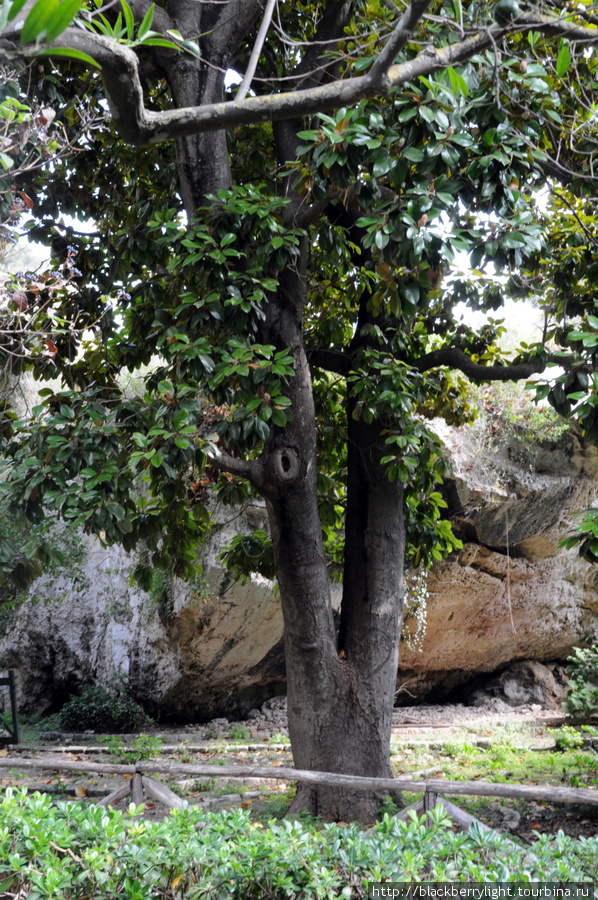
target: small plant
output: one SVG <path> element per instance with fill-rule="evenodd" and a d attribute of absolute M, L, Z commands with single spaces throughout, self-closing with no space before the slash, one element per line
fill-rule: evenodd
<path fill-rule="evenodd" d="M 214 790 L 216 783 L 216 778 L 203 778 L 195 781 L 190 785 L 189 790 L 192 793 L 199 793 L 210 792 Z"/>
<path fill-rule="evenodd" d="M 285 735 L 281 733 L 277 732 L 277 733 L 272 734 L 268 741 L 269 746 L 277 744 L 290 744 L 290 739 Z"/>
<path fill-rule="evenodd" d="M 548 734 L 555 740 L 555 746 L 558 751 L 567 751 L 579 748 L 583 745 L 583 736 L 578 730 L 570 726 L 566 725 L 556 730 L 547 729 Z"/>
<path fill-rule="evenodd" d="M 567 714 L 573 721 L 581 721 L 598 712 L 598 645 L 594 644 L 590 647 L 584 648 L 575 647 L 568 661 L 567 674 L 569 682 L 569 687 L 564 707 Z"/>
<path fill-rule="evenodd" d="M 479 748 L 467 741 L 448 741 L 443 744 L 443 750 L 446 755 L 456 758 L 463 756 L 471 757 L 480 753 Z"/>
<path fill-rule="evenodd" d="M 110 755 L 112 761 L 116 763 L 130 763 L 143 760 L 149 760 L 155 758 L 159 755 L 162 742 L 160 737 L 141 734 L 135 740 L 128 749 L 124 741 L 119 736 L 111 735 L 103 739 L 102 743 L 106 746 Z"/>
<path fill-rule="evenodd" d="M 142 707 L 132 699 L 119 683 L 109 689 L 102 686 L 87 686 L 82 688 L 80 695 L 72 697 L 61 709 L 59 715 L 59 724 L 62 729 L 79 731 L 92 730 L 98 732 L 121 732 L 134 731 L 150 721 Z"/>
<path fill-rule="evenodd" d="M 229 729 L 229 735 L 230 739 L 237 741 L 248 741 L 251 736 L 251 732 L 249 726 L 242 726 L 238 725 Z"/>

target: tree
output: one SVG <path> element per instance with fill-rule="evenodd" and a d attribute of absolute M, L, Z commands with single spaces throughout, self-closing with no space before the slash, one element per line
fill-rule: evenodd
<path fill-rule="evenodd" d="M 60 373 L 64 390 L 46 389 L 31 421 L 3 428 L 10 471 L 4 499 L 33 523 L 51 510 L 112 542 L 148 550 L 136 576 L 144 584 L 153 565 L 190 576 L 197 543 L 209 527 L 208 485 L 224 503 L 263 497 L 272 531 L 240 537 L 225 554 L 234 571 L 276 573 L 284 618 L 290 736 L 297 767 L 386 777 L 401 624 L 404 557 L 423 565 L 459 546 L 444 518 L 439 484 L 445 470 L 441 444 L 425 422 L 436 414 L 461 422 L 470 417 L 464 375 L 474 381 L 524 379 L 558 364 L 555 381 L 537 388 L 564 415 L 582 415 L 587 433 L 596 435 L 595 306 L 594 128 L 595 55 L 588 50 L 598 39 L 591 7 L 520 10 L 515 0 L 499 0 L 494 24 L 485 5 L 373 2 L 280 3 L 171 1 L 164 7 L 121 0 L 122 7 L 84 10 L 77 26 L 49 36 L 52 48 L 94 58 L 102 72 L 81 75 L 78 63 L 62 63 L 54 104 L 59 108 L 81 97 L 90 115 L 108 99 L 116 132 L 98 131 L 78 156 L 37 182 L 34 237 L 52 244 L 56 259 L 77 258 L 79 309 L 99 324 L 86 335 L 58 334 L 52 366 L 33 355 L 29 366 L 41 377 Z M 496 312 L 505 293 L 535 297 L 546 309 L 545 335 L 507 361 L 495 345 L 501 323 L 492 320 L 477 332 L 459 320 L 455 304 Z M 296 803 L 326 818 L 372 820 L 381 797 L 309 787 L 298 790 Z M 119 375 L 146 366 L 144 397 L 126 396 Z M 39 51 L 21 43 L 13 17 L 0 45 L 9 56 Z M 330 576 L 341 572 L 344 597 L 337 631 L 330 602 Z M 86 235 L 60 221 L 66 213 L 95 219 L 97 232 Z M 31 92 L 42 99 L 56 70 L 46 61 Z M 473 270 L 459 271 L 458 251 L 469 255 Z M 230 67 L 242 75 L 240 88 L 227 84 Z M 39 0 L 28 16 L 36 20 L 50 0 Z M 34 563 L 30 542 L 19 564 Z"/>

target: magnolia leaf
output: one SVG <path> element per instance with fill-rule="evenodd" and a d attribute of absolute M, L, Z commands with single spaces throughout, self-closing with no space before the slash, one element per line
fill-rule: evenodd
<path fill-rule="evenodd" d="M 568 44 L 563 41 L 560 48 L 558 55 L 556 66 L 557 75 L 561 77 L 564 75 L 570 66 L 571 62 L 571 56 Z"/>

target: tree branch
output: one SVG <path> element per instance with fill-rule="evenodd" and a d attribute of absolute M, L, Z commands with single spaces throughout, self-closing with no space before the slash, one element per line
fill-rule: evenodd
<path fill-rule="evenodd" d="M 433 351 L 418 359 L 409 362 L 412 367 L 421 372 L 425 372 L 438 367 L 443 366 L 459 370 L 471 380 L 477 383 L 489 381 L 518 381 L 542 372 L 551 364 L 566 367 L 574 362 L 573 358 L 559 355 L 548 355 L 545 359 L 504 365 L 485 365 L 475 362 L 461 350 L 456 348 L 446 348 Z"/>
<path fill-rule="evenodd" d="M 328 371 L 344 376 L 348 374 L 351 369 L 351 359 L 349 355 L 341 350 L 322 349 L 307 350 L 307 358 L 310 365 Z"/>
<path fill-rule="evenodd" d="M 239 102 L 245 98 L 249 89 L 258 64 L 260 55 L 264 44 L 273 13 L 276 0 L 267 0 L 267 3 L 263 18 L 251 56 L 243 79 L 235 98 L 236 102 Z"/>
<path fill-rule="evenodd" d="M 371 73 L 375 78 L 387 71 L 408 41 L 414 29 L 423 16 L 432 0 L 412 0 L 393 31 L 371 69 Z"/>
<path fill-rule="evenodd" d="M 261 462 L 254 460 L 249 460 L 241 459 L 232 456 L 226 452 L 212 447 L 212 452 L 208 455 L 211 465 L 220 471 L 226 472 L 230 474 L 245 478 L 257 487 L 260 483 L 263 475 Z"/>
<path fill-rule="evenodd" d="M 301 90 L 248 98 L 238 102 L 225 102 L 158 112 L 147 110 L 144 105 L 137 57 L 131 49 L 103 36 L 85 33 L 75 28 L 69 28 L 53 42 L 52 47 L 78 49 L 94 57 L 101 66 L 108 98 L 117 129 L 123 138 L 134 144 L 157 143 L 178 137 L 268 121 L 276 121 L 351 105 L 362 99 L 385 94 L 392 88 L 467 60 L 490 46 L 497 36 L 503 37 L 509 33 L 536 30 L 589 45 L 598 43 L 598 29 L 574 25 L 564 20 L 545 15 L 525 13 L 505 29 L 495 25 L 463 40 L 438 49 L 426 48 L 415 58 L 392 66 L 378 77 L 371 74 L 341 79 L 329 84 Z M 0 43 L 0 53 L 8 51 L 15 55 L 23 55 L 23 49 L 3 39 Z"/>

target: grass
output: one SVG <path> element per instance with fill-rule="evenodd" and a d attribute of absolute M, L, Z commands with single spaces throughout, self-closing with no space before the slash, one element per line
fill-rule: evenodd
<path fill-rule="evenodd" d="M 439 750 L 429 746 L 411 748 L 393 744 L 393 771 L 405 774 L 422 766 L 432 768 L 436 766 L 443 777 L 453 780 L 483 780 L 494 782 L 565 784 L 578 787 L 598 785 L 598 755 L 594 751 L 577 749 L 564 752 L 553 750 L 539 750 L 516 744 L 504 734 L 493 738 L 488 748 L 478 746 L 467 739 L 446 741 Z"/>

